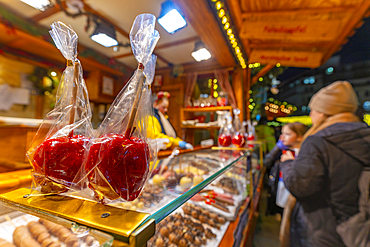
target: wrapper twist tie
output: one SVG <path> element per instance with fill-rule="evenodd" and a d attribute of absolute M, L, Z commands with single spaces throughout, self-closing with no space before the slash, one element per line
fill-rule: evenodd
<path fill-rule="evenodd" d="M 68 59 L 67 62 L 67 67 L 71 67 L 75 65 L 74 64 L 73 61 Z"/>
<path fill-rule="evenodd" d="M 138 69 L 143 70 L 144 70 L 144 65 L 141 63 L 138 64 Z"/>

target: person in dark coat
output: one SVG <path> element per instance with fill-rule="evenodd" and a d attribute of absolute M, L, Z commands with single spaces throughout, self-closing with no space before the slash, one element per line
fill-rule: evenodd
<path fill-rule="evenodd" d="M 281 166 L 284 182 L 287 188 L 302 206 L 306 216 L 310 240 L 314 246 L 336 247 L 345 246 L 340 236 L 336 231 L 336 226 L 358 212 L 359 208 L 358 202 L 359 198 L 358 180 L 363 166 L 370 166 L 370 129 L 354 115 L 357 109 L 357 97 L 350 83 L 343 81 L 338 81 L 322 89 L 312 97 L 309 106 L 311 110 L 310 115 L 313 125 L 306 135 L 299 154 L 295 161 L 290 151 L 281 156 Z"/>

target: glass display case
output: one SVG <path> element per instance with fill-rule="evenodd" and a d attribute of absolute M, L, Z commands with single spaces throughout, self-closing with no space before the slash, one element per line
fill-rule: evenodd
<path fill-rule="evenodd" d="M 66 228 L 70 234 L 74 234 L 79 241 L 71 243 L 67 243 L 58 237 L 56 231 L 48 228 L 50 237 L 64 246 L 172 246 L 222 246 L 222 242 L 229 238 L 235 239 L 234 232 L 245 230 L 244 218 L 245 214 L 249 214 L 250 206 L 263 170 L 262 163 L 261 143 L 255 142 L 254 147 L 244 148 L 221 148 L 215 147 L 182 154 L 175 149 L 170 156 L 156 162 L 152 175 L 140 196 L 132 202 L 116 203 L 105 205 L 81 198 L 60 195 L 48 196 L 29 196 L 29 188 L 23 188 L 0 195 L 0 236 L 8 242 L 17 244 L 12 237 L 17 227 L 23 226 L 31 232 L 30 224 L 37 224 L 47 226 L 56 223 Z M 95 240 L 90 243 L 86 243 L 86 237 L 91 235 Z"/>

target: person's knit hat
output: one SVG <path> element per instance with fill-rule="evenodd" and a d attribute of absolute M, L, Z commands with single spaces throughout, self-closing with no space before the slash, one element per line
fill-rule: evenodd
<path fill-rule="evenodd" d="M 354 90 L 349 82 L 345 81 L 337 81 L 319 90 L 317 93 L 313 95 L 308 106 L 311 110 L 315 110 L 319 112 L 323 113 L 327 115 L 334 115 L 340 113 L 346 112 L 350 112 L 355 113 L 358 107 L 358 99 Z"/>

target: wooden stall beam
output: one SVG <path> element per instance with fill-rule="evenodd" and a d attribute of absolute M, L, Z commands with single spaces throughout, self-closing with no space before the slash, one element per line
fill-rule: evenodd
<path fill-rule="evenodd" d="M 260 70 L 252 79 L 251 82 L 251 86 L 257 82 L 259 78 L 263 76 L 267 73 L 273 68 L 276 66 L 273 64 L 268 64 Z"/>
<path fill-rule="evenodd" d="M 242 12 L 240 4 L 239 5 L 240 1 L 238 0 L 226 0 L 226 2 L 228 6 L 230 9 L 232 19 L 237 30 L 240 31 L 242 26 Z"/>
<path fill-rule="evenodd" d="M 187 43 L 194 42 L 200 40 L 199 36 L 195 36 L 191 37 L 184 39 L 168 43 L 160 45 L 159 45 L 154 49 L 157 50 L 167 48 L 180 45 Z"/>
<path fill-rule="evenodd" d="M 245 101 L 244 99 L 245 105 L 245 118 L 246 120 L 250 120 L 251 119 L 250 114 L 249 104 L 250 94 L 249 92 L 251 87 L 251 70 L 248 66 L 244 71 L 243 69 L 243 77 L 245 84 L 244 88 L 245 96 Z"/>
<path fill-rule="evenodd" d="M 229 44 L 224 36 L 223 30 L 219 26 L 218 22 L 210 6 L 209 5 L 208 1 L 190 0 L 176 0 L 175 3 L 183 12 L 187 20 L 198 34 L 205 45 L 209 50 L 213 57 L 215 57 L 221 66 L 226 67 L 235 66 L 236 62 L 229 48 Z"/>
<path fill-rule="evenodd" d="M 43 19 L 47 18 L 61 11 L 61 8 L 59 4 L 55 4 L 55 5 L 49 8 L 44 11 L 41 12 L 30 18 L 31 21 L 38 22 Z M 63 8 L 65 8 L 67 7 L 65 2 L 64 1 L 61 3 Z"/>
<path fill-rule="evenodd" d="M 245 101 L 244 96 L 244 91 L 243 74 L 243 70 L 239 68 L 239 69 L 234 70 L 234 71 L 232 74 L 232 82 L 233 90 L 235 95 L 237 107 L 240 109 L 240 119 L 242 122 L 245 118 L 245 116 L 244 101 Z"/>
<path fill-rule="evenodd" d="M 263 49 L 282 48 L 298 50 L 300 49 L 309 50 L 315 49 L 316 51 L 319 50 L 323 50 L 327 48 L 331 47 L 332 42 L 301 42 L 303 43 L 293 42 L 290 43 L 286 42 L 278 42 L 280 41 L 274 42 L 255 42 L 253 41 L 248 44 L 252 49 L 254 48 Z"/>
<path fill-rule="evenodd" d="M 170 66 L 171 63 L 166 59 L 162 56 L 160 55 L 157 54 L 159 53 L 152 53 L 157 56 L 157 58 L 161 60 L 169 66 Z"/>
<path fill-rule="evenodd" d="M 122 35 L 129 39 L 129 33 L 124 30 L 116 24 L 115 23 L 114 21 L 110 20 L 105 16 L 104 16 L 92 8 L 91 7 L 91 6 L 84 1 L 84 10 L 88 12 L 90 12 L 103 19 L 107 21 L 114 26 L 115 30 L 119 32 Z"/>
<path fill-rule="evenodd" d="M 256 12 L 243 12 L 241 16 L 242 16 L 242 19 L 246 19 L 252 17 L 261 16 L 282 15 L 299 15 L 306 14 L 304 15 L 311 14 L 321 14 L 325 13 L 344 12 L 355 12 L 357 8 L 353 6 L 346 6 L 344 7 L 328 7 L 324 8 L 308 9 L 285 10 L 266 11 Z"/>
<path fill-rule="evenodd" d="M 193 37 L 188 38 L 181 40 L 175 41 L 170 43 L 159 45 L 155 48 L 155 51 L 162 49 L 171 47 L 176 46 L 187 43 L 196 41 L 201 39 L 197 36 L 195 36 Z M 114 58 L 117 59 L 133 55 L 133 54 L 134 53 L 131 52 L 127 53 L 115 56 Z"/>

